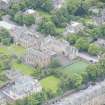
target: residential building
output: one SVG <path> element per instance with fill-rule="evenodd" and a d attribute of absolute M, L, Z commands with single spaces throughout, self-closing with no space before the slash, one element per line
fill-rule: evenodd
<path fill-rule="evenodd" d="M 7 105 L 7 101 L 5 96 L 2 92 L 1 90 L 0 93 L 0 105 Z"/>
<path fill-rule="evenodd" d="M 17 3 L 21 1 L 22 0 L 0 0 L 0 9 L 2 10 L 6 10 L 10 7 L 12 3 Z"/>
<path fill-rule="evenodd" d="M 24 31 L 20 32 L 20 34 L 15 35 L 14 40 L 14 41 L 17 45 L 21 45 L 23 47 L 28 48 L 33 47 L 37 49 L 39 49 L 41 42 L 41 40 L 38 34 L 36 33 L 35 33 L 28 31 L 22 30 Z"/>
<path fill-rule="evenodd" d="M 0 0 L 0 9 L 5 10 L 9 8 L 10 4 L 10 0 Z"/>
<path fill-rule="evenodd" d="M 105 39 L 98 38 L 96 42 L 95 43 L 103 47 L 105 47 Z"/>
<path fill-rule="evenodd" d="M 21 77 L 23 75 L 19 72 L 14 70 L 6 70 L 5 73 L 5 75 L 8 79 L 13 81 Z"/>
<path fill-rule="evenodd" d="M 33 9 L 28 9 L 23 13 L 26 15 L 35 15 L 37 12 Z"/>
<path fill-rule="evenodd" d="M 42 52 L 43 50 L 47 50 L 52 51 L 58 54 L 62 54 L 60 53 L 66 54 L 66 48 L 69 47 L 69 43 L 67 41 L 60 39 L 62 40 L 59 40 L 52 36 L 49 36 L 45 38 L 41 44 L 40 50 L 41 48 Z"/>
<path fill-rule="evenodd" d="M 64 2 L 64 0 L 53 0 L 53 5 L 55 9 L 57 9 L 61 8 Z"/>
<path fill-rule="evenodd" d="M 73 21 L 69 24 L 68 25 L 65 30 L 64 35 L 72 34 L 77 33 L 83 30 L 84 28 L 83 24 L 78 22 Z"/>
<path fill-rule="evenodd" d="M 0 21 L 0 27 L 3 28 L 4 28 L 10 31 L 14 30 L 16 27 L 16 25 L 9 23 L 5 21 Z"/>
<path fill-rule="evenodd" d="M 40 49 L 37 49 L 33 47 L 34 48 L 29 48 L 26 52 L 26 53 L 23 57 L 22 61 L 25 63 L 30 65 L 34 67 L 38 67 L 37 66 L 41 68 L 48 66 L 51 62 L 53 57 L 55 57 L 55 55 L 63 58 L 62 56 L 63 56 L 66 58 L 70 60 L 72 60 L 76 58 L 78 54 L 78 50 L 74 47 L 70 46 L 68 42 L 64 40 L 59 40 L 54 37 L 50 36 L 49 36 L 45 38 L 41 41 L 41 44 L 39 48 Z M 63 55 L 61 56 L 58 55 Z"/>
<path fill-rule="evenodd" d="M 34 79 L 30 77 L 26 76 L 22 76 L 18 78 L 14 81 L 14 83 L 10 85 L 7 85 L 3 90 L 3 92 L 6 96 L 15 101 L 15 100 L 22 99 L 25 97 L 28 97 L 26 96 L 30 95 L 34 93 L 37 93 L 42 91 L 42 88 L 40 84 L 37 79 Z"/>
<path fill-rule="evenodd" d="M 46 51 L 43 51 L 42 53 L 42 51 L 31 48 L 29 48 L 23 58 L 23 62 L 30 65 L 34 67 L 38 67 L 37 66 L 41 68 L 48 66 L 49 63 L 50 65 L 51 59 L 51 55 L 50 54 L 54 55 L 52 54 L 54 53 L 50 53 Z"/>

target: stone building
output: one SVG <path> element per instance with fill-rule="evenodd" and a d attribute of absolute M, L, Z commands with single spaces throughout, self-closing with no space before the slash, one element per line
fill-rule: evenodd
<path fill-rule="evenodd" d="M 30 65 L 34 67 L 38 67 L 37 66 L 41 68 L 45 67 L 49 65 L 51 61 L 51 54 L 53 55 L 53 53 L 51 53 L 45 51 L 42 52 L 42 51 L 31 48 L 29 48 L 23 58 L 23 62 Z"/>
<path fill-rule="evenodd" d="M 14 41 L 17 45 L 21 45 L 23 47 L 28 48 L 33 47 L 37 49 L 39 49 L 41 43 L 40 40 L 41 40 L 38 34 L 36 33 L 34 33 L 30 31 L 26 31 L 22 30 L 24 31 L 20 32 L 20 34 L 15 35 L 14 40 Z"/>
<path fill-rule="evenodd" d="M 7 105 L 7 101 L 5 96 L 2 92 L 1 90 L 0 93 L 0 105 Z"/>
<path fill-rule="evenodd" d="M 39 49 L 44 50 L 48 50 L 53 51 L 58 54 L 62 53 L 66 54 L 66 48 L 69 47 L 69 43 L 67 41 L 63 40 L 59 40 L 52 36 L 47 36 L 49 37 L 46 37 L 43 41 L 41 45 L 41 48 Z"/>
<path fill-rule="evenodd" d="M 21 1 L 22 0 L 0 0 L 0 9 L 2 10 L 6 10 L 10 7 L 12 3 L 17 3 Z"/>
<path fill-rule="evenodd" d="M 61 8 L 64 2 L 64 0 L 53 0 L 53 3 L 54 9 L 58 9 Z"/>
<path fill-rule="evenodd" d="M 42 91 L 42 88 L 39 82 L 38 81 L 38 80 L 32 78 L 27 76 L 22 76 L 18 78 L 13 82 L 15 83 L 8 85 L 3 89 L 3 93 L 7 96 L 14 101 L 16 100 L 23 99 L 23 98 L 28 96 L 29 95 L 34 94 L 32 93 L 37 93 Z"/>
<path fill-rule="evenodd" d="M 9 8 L 10 4 L 10 0 L 0 0 L 0 9 L 5 10 Z"/>
<path fill-rule="evenodd" d="M 71 23 L 70 21 L 70 25 L 69 23 L 65 30 L 64 35 L 72 34 L 77 33 L 83 30 L 84 28 L 83 24 L 78 22 L 72 21 Z"/>

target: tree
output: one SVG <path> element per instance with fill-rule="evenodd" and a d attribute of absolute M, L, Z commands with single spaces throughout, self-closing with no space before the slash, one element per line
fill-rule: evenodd
<path fill-rule="evenodd" d="M 97 45 L 93 43 L 94 44 L 90 44 L 88 50 L 88 52 L 92 55 L 96 56 L 96 55 L 100 54 L 101 50 L 100 46 Z"/>
<path fill-rule="evenodd" d="M 56 68 L 61 66 L 60 62 L 56 59 L 55 59 L 53 60 L 52 60 L 51 64 L 48 66 L 51 68 Z"/>
<path fill-rule="evenodd" d="M 1 28 L 0 31 L 0 42 L 4 45 L 9 45 L 12 41 L 12 39 L 9 32 L 7 32 L 9 31 L 3 28 Z"/>
<path fill-rule="evenodd" d="M 56 34 L 56 28 L 54 24 L 50 21 L 45 19 L 44 18 L 40 24 L 39 23 L 38 30 L 39 32 L 49 35 L 49 34 L 55 36 Z"/>
<path fill-rule="evenodd" d="M 32 15 L 23 15 L 23 24 L 25 24 L 29 26 L 30 25 L 34 24 L 35 22 L 35 17 Z"/>
<path fill-rule="evenodd" d="M 68 42 L 69 40 L 70 44 L 75 44 L 79 37 L 78 35 L 72 34 L 73 35 L 69 35 L 67 38 L 67 40 Z"/>
<path fill-rule="evenodd" d="M 29 5 L 34 8 L 37 9 L 42 9 L 43 11 L 50 12 L 53 8 L 53 1 L 51 0 L 27 0 Z"/>
<path fill-rule="evenodd" d="M 81 51 L 87 51 L 89 46 L 89 42 L 88 39 L 83 38 L 79 38 L 76 42 L 75 46 Z"/>
<path fill-rule="evenodd" d="M 97 72 L 98 74 L 97 70 L 97 66 L 95 64 L 91 64 L 87 67 L 87 71 L 86 69 L 89 79 L 89 80 L 94 81 L 96 81 L 97 77 Z"/>
<path fill-rule="evenodd" d="M 22 25 L 23 23 L 23 17 L 22 13 L 18 12 L 19 13 L 16 13 L 14 17 L 14 22 L 15 20 L 18 24 Z"/>
<path fill-rule="evenodd" d="M 77 74 L 74 74 L 70 77 L 74 88 L 76 88 L 80 87 L 83 81 L 83 79 L 81 75 Z"/>
<path fill-rule="evenodd" d="M 62 27 L 66 26 L 66 21 L 67 23 L 70 19 L 69 20 L 70 17 L 68 12 L 66 8 L 62 8 L 59 10 L 54 12 L 52 18 L 53 23 L 58 27 Z"/>

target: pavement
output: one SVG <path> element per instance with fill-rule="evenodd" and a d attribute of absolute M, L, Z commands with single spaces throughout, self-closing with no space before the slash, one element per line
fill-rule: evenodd
<path fill-rule="evenodd" d="M 99 61 L 99 58 L 98 57 L 90 56 L 89 54 L 85 53 L 79 53 L 78 55 L 79 57 L 88 61 L 90 61 L 94 62 L 94 63 Z"/>

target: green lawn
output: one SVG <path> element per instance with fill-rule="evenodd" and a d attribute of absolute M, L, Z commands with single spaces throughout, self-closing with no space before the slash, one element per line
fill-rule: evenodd
<path fill-rule="evenodd" d="M 32 75 L 34 73 L 35 69 L 27 65 L 23 64 L 19 64 L 15 62 L 13 62 L 12 67 L 14 70 L 18 70 L 19 71 L 25 75 Z"/>
<path fill-rule="evenodd" d="M 52 92 L 56 93 L 56 92 L 58 88 L 58 84 L 59 86 L 60 80 L 59 79 L 53 76 L 48 76 L 50 77 L 47 77 L 41 80 L 41 84 L 43 88 L 47 91 L 47 90 L 51 90 Z"/>
<path fill-rule="evenodd" d="M 6 47 L 7 46 L 0 47 L 0 53 L 7 54 L 7 55 L 11 55 L 16 54 L 18 56 L 22 55 L 25 51 L 25 48 L 24 48 L 20 46 L 14 45 L 10 45 L 12 46 Z"/>
<path fill-rule="evenodd" d="M 38 10 L 39 15 L 43 17 L 46 17 L 47 19 L 51 20 L 51 16 L 52 18 L 51 14 L 48 13 L 40 10 Z"/>
<path fill-rule="evenodd" d="M 61 72 L 62 72 L 67 75 L 70 76 L 74 73 L 76 73 L 80 74 L 85 71 L 87 66 L 88 66 L 88 63 L 87 63 L 83 61 L 78 61 L 70 65 L 63 68 L 59 68 L 58 71 Z"/>

